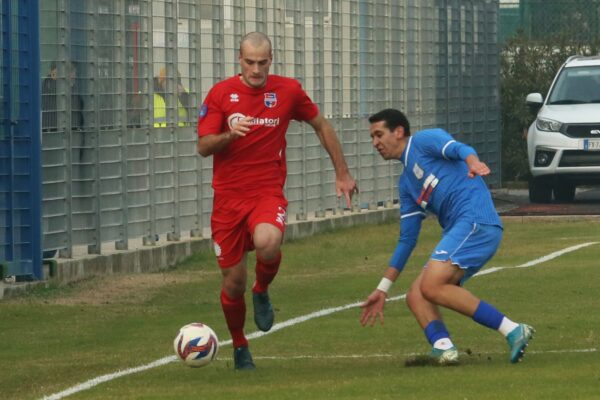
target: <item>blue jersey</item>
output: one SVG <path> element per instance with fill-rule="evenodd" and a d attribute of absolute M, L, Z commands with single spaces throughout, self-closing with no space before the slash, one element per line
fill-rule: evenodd
<path fill-rule="evenodd" d="M 416 244 L 421 227 L 421 223 L 427 211 L 437 215 L 440 224 L 445 232 L 459 221 L 502 226 L 502 223 L 496 211 L 489 190 L 480 175 L 472 179 L 468 177 L 468 167 L 464 161 L 470 154 L 477 155 L 473 148 L 453 139 L 451 135 L 442 129 L 430 129 L 421 131 L 408 138 L 406 147 L 400 158 L 404 169 L 399 181 L 400 205 L 401 218 L 400 223 L 400 239 L 389 265 L 401 271 Z"/>

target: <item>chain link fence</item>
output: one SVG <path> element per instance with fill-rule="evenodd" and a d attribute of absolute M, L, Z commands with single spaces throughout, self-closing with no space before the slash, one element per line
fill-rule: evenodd
<path fill-rule="evenodd" d="M 249 31 L 263 31 L 272 38 L 275 58 L 271 72 L 296 78 L 336 128 L 352 173 L 360 188 L 354 211 L 397 203 L 396 183 L 400 172 L 399 163 L 385 162 L 372 150 L 366 116 L 391 106 L 406 111 L 415 130 L 439 125 L 475 147 L 494 172 L 488 183 L 499 185 L 500 152 L 498 80 L 499 68 L 497 41 L 498 1 L 418 0 L 339 0 L 223 0 L 219 1 L 193 0 L 159 1 L 141 0 L 45 0 L 40 3 L 41 26 L 43 154 L 43 214 L 44 248 L 50 256 L 56 249 L 62 257 L 71 257 L 76 247 L 97 255 L 107 246 L 127 249 L 134 238 L 142 238 L 146 244 L 189 236 L 208 235 L 212 198 L 212 158 L 202 159 L 196 153 L 196 110 L 213 84 L 238 72 L 237 51 L 240 38 Z M 288 178 L 286 186 L 290 219 L 304 219 L 342 211 L 343 204 L 336 199 L 332 164 L 308 124 L 292 123 L 288 132 Z"/>
<path fill-rule="evenodd" d="M 503 0 L 500 4 L 500 23 L 499 42 L 503 43 L 521 29 L 525 35 L 532 40 L 542 40 L 552 37 L 561 36 L 577 42 L 590 42 L 600 37 L 600 0 Z"/>

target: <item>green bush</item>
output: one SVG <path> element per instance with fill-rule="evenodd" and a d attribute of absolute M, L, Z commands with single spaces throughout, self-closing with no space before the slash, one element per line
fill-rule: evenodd
<path fill-rule="evenodd" d="M 555 75 L 562 64 L 570 55 L 595 55 L 600 54 L 600 40 L 596 39 L 591 43 L 576 43 L 570 37 L 562 36 L 555 36 L 540 40 L 533 40 L 529 38 L 522 32 L 518 32 L 514 37 L 508 40 L 502 50 L 501 57 L 501 70 L 500 75 L 501 83 L 502 135 L 502 181 L 522 181 L 530 178 L 527 160 L 526 137 L 528 127 L 535 118 L 535 112 L 526 105 L 525 100 L 528 93 L 541 92 L 545 97 Z"/>

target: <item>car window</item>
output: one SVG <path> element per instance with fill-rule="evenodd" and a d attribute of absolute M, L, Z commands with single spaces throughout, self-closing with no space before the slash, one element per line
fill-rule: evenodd
<path fill-rule="evenodd" d="M 573 104 L 596 103 L 600 103 L 600 66 L 593 66 L 591 67 L 578 67 L 564 68 L 561 72 L 553 88 L 548 100 L 548 104 L 552 105 L 557 104 Z"/>

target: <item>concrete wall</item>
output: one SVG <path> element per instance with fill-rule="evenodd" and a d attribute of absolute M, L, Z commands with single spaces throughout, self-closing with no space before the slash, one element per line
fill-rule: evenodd
<path fill-rule="evenodd" d="M 53 260 L 51 264 L 46 264 L 44 270 L 45 280 L 37 282 L 0 282 L 0 298 L 17 296 L 32 288 L 40 286 L 48 286 L 52 284 L 64 285 L 96 276 L 103 276 L 117 274 L 129 274 L 155 272 L 168 269 L 173 267 L 195 253 L 203 251 L 212 251 L 212 246 L 210 238 L 189 238 L 189 239 L 150 246 L 142 246 L 133 249 L 120 251 L 114 250 L 110 254 L 94 255 L 85 255 L 75 258 Z M 309 237 L 321 232 L 359 225 L 381 223 L 399 218 L 398 205 L 389 207 L 333 214 L 330 212 L 323 217 L 301 221 L 290 221 L 286 229 L 285 240 L 287 241 Z"/>

